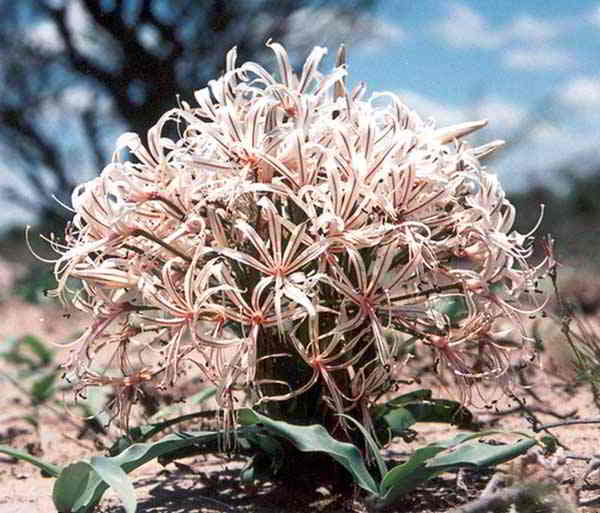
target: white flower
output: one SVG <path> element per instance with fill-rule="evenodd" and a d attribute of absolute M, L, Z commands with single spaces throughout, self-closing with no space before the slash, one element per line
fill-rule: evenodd
<path fill-rule="evenodd" d="M 530 237 L 511 232 L 515 213 L 496 177 L 484 169 L 478 160 L 500 146 L 498 141 L 473 149 L 458 139 L 486 125 L 484 120 L 443 128 L 424 122 L 393 93 L 378 94 L 366 101 L 364 85 L 348 92 L 345 87 L 346 68 L 343 62 L 327 75 L 317 70 L 326 49 L 315 47 L 299 75 L 294 74 L 283 46 L 269 42 L 278 62 L 277 78 L 255 63 L 235 64 L 235 49 L 228 54 L 225 74 L 195 94 L 198 105 L 168 111 L 149 132 L 147 150 L 136 134 L 124 134 L 116 146 L 129 148 L 137 160 L 130 162 L 115 161 L 96 179 L 80 187 L 73 198 L 75 218 L 55 268 L 62 289 L 69 275 L 83 280 L 87 307 L 97 319 L 92 330 L 78 342 L 80 353 L 103 337 L 127 354 L 127 330 L 116 331 L 125 337 L 117 340 L 105 324 L 112 321 L 153 334 L 151 349 L 162 355 L 148 376 L 168 387 L 183 373 L 199 368 L 205 379 L 218 385 L 220 405 L 230 410 L 234 390 L 243 389 L 255 403 L 297 398 L 318 384 L 322 386 L 324 403 L 336 411 L 366 411 L 366 405 L 390 386 L 394 372 L 401 372 L 399 347 L 387 341 L 384 330 L 395 329 L 432 348 L 465 385 L 502 375 L 508 368 L 504 350 L 493 341 L 494 325 L 507 317 L 518 324 L 520 316 L 538 311 L 544 303 L 532 299 L 535 281 L 545 273 L 545 263 L 530 268 Z M 451 318 L 435 310 L 436 297 L 465 301 L 467 314 Z M 135 298 L 103 314 L 103 307 L 119 287 Z M 180 138 L 175 142 L 160 135 L 166 122 L 178 122 Z M 94 374 L 74 365 L 87 384 L 94 384 Z"/>

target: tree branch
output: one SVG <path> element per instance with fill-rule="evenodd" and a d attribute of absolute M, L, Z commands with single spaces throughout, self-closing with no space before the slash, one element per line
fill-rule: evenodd
<path fill-rule="evenodd" d="M 100 83 L 109 88 L 114 78 L 113 74 L 102 69 L 96 65 L 89 59 L 85 58 L 77 49 L 74 44 L 72 36 L 66 24 L 66 12 L 65 7 L 59 8 L 54 8 L 44 5 L 44 9 L 54 22 L 57 28 L 67 52 L 67 55 L 71 64 L 76 71 L 84 75 L 91 75 Z"/>

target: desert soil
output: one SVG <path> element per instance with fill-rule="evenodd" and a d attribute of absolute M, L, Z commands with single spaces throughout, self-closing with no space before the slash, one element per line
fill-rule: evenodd
<path fill-rule="evenodd" d="M 132 477 L 138 496 L 138 512 L 166 513 L 203 512 L 230 512 L 271 513 L 283 511 L 339 513 L 366 511 L 358 496 L 340 497 L 325 489 L 313 491 L 299 490 L 292 484 L 267 484 L 255 489 L 244 489 L 237 484 L 237 473 L 244 463 L 241 459 L 212 458 L 189 458 L 163 467 L 156 463 L 147 464 L 133 473 Z M 25 450 L 50 462 L 61 465 L 98 454 L 120 433 L 115 430 L 100 435 L 90 430 L 84 432 L 82 419 L 58 406 L 34 409 L 20 382 L 10 381 L 15 369 L 0 357 L 0 389 L 2 393 L 0 416 L 0 443 Z M 583 488 L 582 499 L 600 495 L 600 476 L 598 472 L 590 474 L 584 486 L 581 480 L 590 457 L 599 454 L 600 433 L 598 424 L 556 427 L 552 431 L 566 448 L 564 454 L 587 459 L 539 457 L 537 461 L 523 460 L 504 465 L 503 469 L 517 482 L 524 479 L 547 480 L 556 483 L 563 498 L 572 505 L 576 488 Z M 528 406 L 543 423 L 558 421 L 557 414 L 571 419 L 598 418 L 600 414 L 587 385 L 573 386 L 573 372 L 561 344 L 543 354 L 537 371 L 526 377 L 531 385 L 527 390 L 519 387 L 518 396 L 526 398 Z M 63 342 L 78 332 L 86 321 L 76 317 L 64 320 L 61 309 L 51 304 L 32 305 L 14 297 L 0 297 L 0 354 L 4 342 L 10 338 L 34 335 L 45 341 Z M 53 480 L 42 476 L 37 467 L 0 455 L 0 513 L 50 513 L 55 511 L 51 498 Z M 445 474 L 425 484 L 393 507 L 391 512 L 446 512 L 478 497 L 493 471 L 475 473 Z M 478 420 L 489 426 L 532 433 L 530 423 L 522 410 L 501 415 L 487 408 L 473 408 Z M 390 454 L 405 453 L 433 440 L 451 437 L 453 428 L 431 424 L 417 425 L 417 438 L 409 444 L 398 440 L 389 448 Z M 107 492 L 99 508 L 102 513 L 119 513 L 123 511 L 116 497 Z M 510 411 L 519 405 L 504 397 L 495 406 L 501 411 Z M 438 398 L 447 394 L 437 383 L 424 381 L 419 387 L 436 387 Z M 577 508 L 580 513 L 600 512 L 600 502 L 594 506 Z M 9 280 L 6 265 L 0 267 L 0 281 Z M 32 414 L 38 418 L 37 429 L 28 419 Z"/>

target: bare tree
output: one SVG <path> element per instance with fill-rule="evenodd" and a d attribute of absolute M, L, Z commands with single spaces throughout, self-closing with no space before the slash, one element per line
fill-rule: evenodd
<path fill-rule="evenodd" d="M 142 133 L 148 130 L 163 112 L 175 105 L 179 93 L 183 99 L 191 99 L 193 91 L 203 86 L 223 68 L 225 51 L 236 45 L 240 61 L 261 59 L 265 52 L 265 42 L 270 38 L 292 44 L 291 56 L 300 58 L 314 44 L 336 45 L 351 35 L 370 33 L 373 26 L 368 12 L 375 0 L 229 0 L 23 0 L 0 3 L 0 43 L 3 49 L 0 64 L 0 152 L 3 168 L 14 172 L 14 180 L 2 186 L 3 197 L 39 213 L 46 221 L 65 212 L 50 196 L 67 202 L 74 183 L 106 163 L 116 133 L 125 129 Z"/>

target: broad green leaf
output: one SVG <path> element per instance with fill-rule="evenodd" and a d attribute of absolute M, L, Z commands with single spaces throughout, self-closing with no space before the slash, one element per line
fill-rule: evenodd
<path fill-rule="evenodd" d="M 254 432 L 244 433 L 244 441 L 247 441 L 253 449 L 259 448 L 262 452 L 256 453 L 242 470 L 240 477 L 242 481 L 250 483 L 257 479 L 272 477 L 277 474 L 283 465 L 285 456 L 284 449 L 275 437 L 258 431 Z"/>
<path fill-rule="evenodd" d="M 437 422 L 455 424 L 465 427 L 472 423 L 473 417 L 470 411 L 458 402 L 445 399 L 432 399 L 430 390 L 420 390 L 395 398 L 385 403 L 376 405 L 374 409 L 374 421 L 377 437 L 380 443 L 385 444 L 389 442 L 390 437 L 400 435 L 416 423 L 421 422 Z"/>
<path fill-rule="evenodd" d="M 104 483 L 88 462 L 82 461 L 69 465 L 63 469 L 54 485 L 53 492 L 53 501 L 58 513 L 91 513 L 97 504 L 108 485 Z"/>
<path fill-rule="evenodd" d="M 378 505 L 383 506 L 391 504 L 396 498 L 414 488 L 426 480 L 443 472 L 465 467 L 471 467 L 480 468 L 499 464 L 510 460 L 524 453 L 530 448 L 537 443 L 534 439 L 528 438 L 512 444 L 500 445 L 493 445 L 482 443 L 467 444 L 468 441 L 488 435 L 498 433 L 498 431 L 489 431 L 481 433 L 460 433 L 448 440 L 433 443 L 422 449 L 418 449 L 408 461 L 391 469 L 382 480 L 380 487 Z"/>
<path fill-rule="evenodd" d="M 437 469 L 426 468 L 425 462 L 439 453 L 446 450 L 442 447 L 430 445 L 416 450 L 413 456 L 406 462 L 395 467 L 388 471 L 381 482 L 379 490 L 379 495 L 382 505 L 390 504 L 397 497 L 411 490 L 423 482 L 434 476 L 438 473 Z"/>
<path fill-rule="evenodd" d="M 189 433 L 180 433 L 169 435 L 158 441 L 153 443 L 138 443 L 131 446 L 118 455 L 110 458 L 122 467 L 126 472 L 130 472 L 136 468 L 153 459 L 182 448 L 191 447 L 202 447 L 203 444 L 209 444 L 218 440 L 222 433 L 211 431 L 212 432 Z M 211 444 L 208 449 L 214 448 Z"/>
<path fill-rule="evenodd" d="M 303 452 L 325 452 L 346 468 L 353 476 L 358 485 L 373 494 L 377 494 L 377 486 L 373 478 L 368 471 L 357 447 L 352 444 L 341 442 L 333 438 L 322 425 L 300 426 L 273 420 L 250 409 L 243 409 L 238 412 L 238 421 L 244 425 L 262 425 L 268 431 L 292 442 L 296 448 Z"/>
<path fill-rule="evenodd" d="M 198 412 L 185 415 L 162 422 L 149 424 L 133 428 L 128 431 L 128 435 L 120 436 L 109 449 L 109 455 L 115 456 L 134 443 L 143 443 L 155 435 L 169 427 L 188 420 L 192 420 L 201 417 L 215 417 L 215 412 Z"/>
<path fill-rule="evenodd" d="M 454 451 L 447 454 L 439 455 L 428 461 L 426 465 L 429 468 L 443 469 L 454 468 L 460 466 L 466 466 L 478 468 L 497 465 L 510 460 L 524 453 L 537 443 L 530 439 L 524 439 L 512 444 L 495 445 L 483 443 L 469 444 L 462 445 Z"/>
<path fill-rule="evenodd" d="M 100 457 L 92 457 L 90 461 L 90 465 L 102 480 L 114 490 L 120 498 L 127 513 L 135 513 L 136 507 L 136 497 L 134 488 L 126 473 L 117 463 L 106 457 L 98 456 Z"/>
<path fill-rule="evenodd" d="M 70 465 L 62 470 L 54 486 L 53 499 L 59 513 L 87 513 L 93 510 L 110 484 L 112 486 L 115 482 L 111 476 L 111 483 L 105 482 L 95 469 L 98 460 L 93 459 L 93 464 L 83 461 Z M 221 436 L 221 432 L 201 432 L 197 433 L 180 433 L 170 435 L 154 443 L 136 444 L 132 445 L 116 456 L 102 459 L 99 465 L 108 468 L 120 467 L 124 473 L 128 473 L 155 458 L 160 457 L 184 448 L 206 446 L 209 451 L 214 449 L 213 443 Z M 117 472 L 113 471 L 112 476 L 118 476 Z M 131 497 L 123 491 L 124 496 Z"/>
<path fill-rule="evenodd" d="M 171 419 L 158 422 L 154 422 L 136 427 L 130 429 L 127 434 L 118 438 L 109 449 L 109 454 L 113 456 L 118 454 L 134 443 L 139 442 L 145 442 L 158 433 L 176 424 L 190 420 L 206 417 L 215 419 L 216 411 L 201 411 L 179 416 Z M 186 400 L 186 404 L 199 404 L 209 399 L 215 395 L 216 391 L 216 387 L 208 387 Z M 172 412 L 176 411 L 176 407 L 171 406 L 158 412 L 150 418 L 157 419 L 165 416 Z"/>
<path fill-rule="evenodd" d="M 528 434 L 523 432 L 517 431 L 493 430 L 483 430 L 485 431 L 473 432 L 461 432 L 456 434 L 453 438 L 442 441 L 435 442 L 435 444 L 446 449 L 450 449 L 468 441 L 482 438 L 493 435 L 518 435 L 533 441 L 534 444 L 538 443 L 535 438 Z"/>
<path fill-rule="evenodd" d="M 384 404 L 391 407 L 395 406 L 399 406 L 408 403 L 423 400 L 430 400 L 432 397 L 432 391 L 429 389 L 421 389 L 412 391 L 402 395 L 394 398 Z"/>
<path fill-rule="evenodd" d="M 472 414 L 465 408 L 455 401 L 442 399 L 434 399 L 420 402 L 409 403 L 397 408 L 392 408 L 382 416 L 390 428 L 396 433 L 405 430 L 415 423 L 420 422 L 436 422 L 462 425 L 472 422 Z"/>
<path fill-rule="evenodd" d="M 359 430 L 363 435 L 376 461 L 381 478 L 383 478 L 387 472 L 387 466 L 384 460 L 379 451 L 379 447 L 373 438 L 365 428 L 362 424 L 352 417 L 348 415 L 344 414 L 339 415 L 351 421 Z"/>
<path fill-rule="evenodd" d="M 58 477 L 62 469 L 60 467 L 50 463 L 45 462 L 23 451 L 18 450 L 6 445 L 0 445 L 0 453 L 3 453 L 20 460 L 26 461 L 36 466 L 52 477 Z"/>

